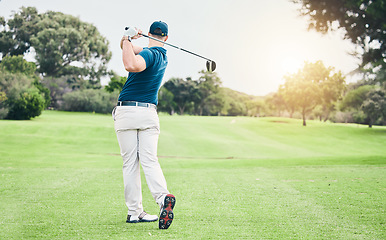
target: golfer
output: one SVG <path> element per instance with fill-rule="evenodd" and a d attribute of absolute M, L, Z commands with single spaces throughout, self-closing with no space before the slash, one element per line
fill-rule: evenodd
<path fill-rule="evenodd" d="M 167 64 L 166 49 L 163 48 L 164 43 L 168 38 L 168 25 L 160 21 L 156 21 L 150 27 L 149 36 L 162 40 L 161 42 L 150 39 L 148 47 L 143 48 L 132 44 L 132 40 L 141 37 L 142 30 L 135 30 L 135 35 L 122 37 L 120 44 L 122 51 L 122 58 L 125 69 L 129 72 L 128 77 L 119 96 L 117 105 L 113 111 L 115 129 L 123 160 L 123 172 L 125 201 L 128 208 L 128 214 L 126 222 L 130 223 L 145 222 L 152 222 L 158 220 L 158 216 L 148 214 L 143 210 L 140 170 L 140 163 L 146 179 L 147 184 L 154 199 L 160 207 L 159 229 L 167 229 L 170 225 L 174 217 L 173 208 L 176 200 L 174 196 L 168 192 L 166 181 L 157 158 L 157 147 L 160 130 L 159 120 L 156 107 L 158 100 L 158 93 Z"/>

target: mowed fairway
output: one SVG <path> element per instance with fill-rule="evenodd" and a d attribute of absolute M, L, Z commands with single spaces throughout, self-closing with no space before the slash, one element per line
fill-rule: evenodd
<path fill-rule="evenodd" d="M 170 191 L 176 196 L 175 219 L 169 230 L 158 230 L 158 223 L 125 224 L 127 210 L 124 201 L 121 169 L 122 163 L 111 117 L 107 115 L 45 111 L 41 116 L 30 121 L 0 121 L 0 239 L 265 239 L 385 239 L 386 168 L 386 127 L 375 127 L 371 130 L 366 126 L 324 123 L 309 120 L 307 127 L 301 127 L 301 120 L 274 118 L 161 116 L 161 131 L 158 154 Z M 142 178 L 145 211 L 158 215 L 159 209 L 152 198 L 146 185 L 146 181 Z"/>

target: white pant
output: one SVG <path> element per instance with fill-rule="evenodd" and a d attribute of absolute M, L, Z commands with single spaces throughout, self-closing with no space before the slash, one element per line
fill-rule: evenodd
<path fill-rule="evenodd" d="M 121 151 L 121 155 L 123 159 L 123 168 L 124 190 L 126 204 L 128 208 L 128 215 L 138 215 L 143 212 L 141 184 L 140 169 L 139 162 L 141 163 L 145 176 L 147 184 L 153 197 L 157 204 L 161 205 L 166 195 L 169 194 L 164 176 L 157 157 L 157 148 L 159 133 L 159 120 L 156 109 L 152 108 L 131 106 L 118 106 L 114 109 L 113 114 L 115 129 Z"/>

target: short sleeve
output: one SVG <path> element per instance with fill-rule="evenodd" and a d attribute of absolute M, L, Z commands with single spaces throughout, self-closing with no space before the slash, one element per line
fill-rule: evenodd
<path fill-rule="evenodd" d="M 147 68 L 153 65 L 154 63 L 154 57 L 153 52 L 146 48 L 142 50 L 139 54 L 139 55 L 143 57 L 146 63 L 146 68 Z"/>

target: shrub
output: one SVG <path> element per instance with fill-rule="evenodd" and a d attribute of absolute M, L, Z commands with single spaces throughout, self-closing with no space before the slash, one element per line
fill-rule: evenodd
<path fill-rule="evenodd" d="M 109 93 L 102 89 L 85 89 L 87 90 L 82 90 L 66 93 L 63 97 L 63 103 L 60 109 L 67 111 L 89 112 L 104 113 L 110 113 L 116 104 L 117 100 L 117 92 Z"/>
<path fill-rule="evenodd" d="M 359 111 L 345 112 L 338 111 L 334 113 L 336 114 L 331 115 L 329 119 L 331 122 L 338 123 L 351 123 L 366 124 L 367 122 L 367 118 L 364 112 L 363 111 Z"/>
<path fill-rule="evenodd" d="M 31 88 L 26 91 L 21 93 L 19 98 L 15 99 L 12 103 L 12 107 L 10 108 L 8 113 L 7 118 L 15 120 L 28 120 L 34 117 L 39 116 L 44 108 L 45 102 L 45 101 L 42 95 L 40 95 L 38 90 L 33 88 Z"/>
<path fill-rule="evenodd" d="M 353 112 L 352 115 L 354 124 L 355 123 L 363 124 L 367 124 L 368 122 L 366 114 L 363 111 L 359 110 L 361 111 Z"/>
<path fill-rule="evenodd" d="M 44 87 L 42 83 L 35 79 L 33 83 L 34 86 L 38 89 L 40 94 L 44 97 L 44 108 L 45 110 L 49 106 L 51 102 L 50 91 L 48 88 Z"/>
<path fill-rule="evenodd" d="M 33 78 L 19 73 L 13 73 L 0 71 L 0 88 L 4 95 L 2 98 L 6 98 L 0 104 L 0 118 L 3 119 L 3 118 L 19 120 L 23 119 L 24 120 L 30 119 L 34 117 L 39 116 L 44 108 L 44 97 L 40 93 L 39 89 L 33 84 Z"/>
<path fill-rule="evenodd" d="M 5 107 L 6 102 L 7 98 L 5 92 L 0 91 L 0 119 L 4 119 L 7 115 L 8 113 L 8 108 Z M 0 89 L 1 91 L 1 87 Z"/>

